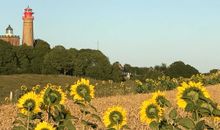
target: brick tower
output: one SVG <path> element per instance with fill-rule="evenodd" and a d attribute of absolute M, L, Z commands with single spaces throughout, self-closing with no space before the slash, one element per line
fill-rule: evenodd
<path fill-rule="evenodd" d="M 34 19 L 33 14 L 35 13 L 33 13 L 31 8 L 27 7 L 28 8 L 24 9 L 23 24 L 23 35 L 22 44 L 25 45 L 29 46 L 33 46 L 34 38 L 33 33 L 34 35 L 33 30 L 33 21 Z"/>

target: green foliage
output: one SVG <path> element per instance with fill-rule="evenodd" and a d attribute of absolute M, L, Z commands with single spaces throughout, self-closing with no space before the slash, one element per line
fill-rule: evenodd
<path fill-rule="evenodd" d="M 58 74 L 62 74 L 66 75 L 68 72 L 72 71 L 74 65 L 72 55 L 69 54 L 71 53 L 68 53 L 64 47 L 60 46 L 58 46 L 54 47 L 46 56 L 45 54 L 44 63 L 43 72 L 48 73 Z"/>
<path fill-rule="evenodd" d="M 172 63 L 168 68 L 165 73 L 167 73 L 165 74 L 173 78 L 177 78 L 181 76 L 182 77 L 186 78 L 190 78 L 191 76 L 199 73 L 199 71 L 193 67 L 189 65 L 187 65 L 181 61 L 177 61 L 177 62 Z"/>
<path fill-rule="evenodd" d="M 193 75 L 189 80 L 196 82 L 201 82 L 206 85 L 212 84 L 210 85 L 212 85 L 220 83 L 220 73 L 218 70 L 216 73 L 212 73 L 204 75 L 205 74 L 201 74 Z"/>
<path fill-rule="evenodd" d="M 32 51 L 33 51 L 33 58 L 31 62 L 32 73 L 40 74 L 42 73 L 42 69 L 44 65 L 43 63 L 44 59 L 44 57 L 50 50 L 50 45 L 46 42 L 42 40 L 38 39 L 39 40 L 35 40 L 34 45 L 34 47 Z"/>
<path fill-rule="evenodd" d="M 113 81 L 119 82 L 123 80 L 122 66 L 121 66 L 119 62 L 114 62 L 116 63 L 113 63 L 111 74 L 111 77 Z"/>
<path fill-rule="evenodd" d="M 220 128 L 218 124 L 213 123 L 209 120 L 213 120 L 215 118 L 219 118 L 220 116 L 220 111 L 217 104 L 212 100 L 201 95 L 193 95 L 189 91 L 189 94 L 185 95 L 183 93 L 182 100 L 183 98 L 186 102 L 185 112 L 188 112 L 188 114 L 179 116 L 181 115 L 177 112 L 179 110 L 178 109 L 171 106 L 164 106 L 166 107 L 160 106 L 163 108 L 168 111 L 168 113 L 164 112 L 161 120 L 154 121 L 150 123 L 150 126 L 152 130 L 182 130 L 180 129 L 189 130 L 204 130 L 208 129 L 212 130 L 216 130 Z M 192 97 L 190 96 L 188 95 L 192 95 Z"/>
<path fill-rule="evenodd" d="M 85 49 L 77 50 L 73 48 L 66 49 L 62 46 L 57 46 L 51 49 L 50 50 L 50 45 L 46 42 L 39 39 L 34 41 L 34 47 L 23 46 L 15 47 L 17 46 L 12 46 L 6 42 L 0 40 L 0 74 L 12 74 L 23 73 L 46 74 L 58 74 L 78 76 L 84 76 L 91 77 L 97 79 L 109 79 L 112 77 L 110 73 L 111 73 L 112 67 L 110 63 L 108 58 L 101 52 L 97 50 Z"/>
<path fill-rule="evenodd" d="M 161 76 L 163 77 L 157 77 L 159 78 L 154 80 L 152 79 L 146 79 L 144 83 L 143 81 L 143 84 L 140 85 L 140 84 L 137 85 L 136 92 L 139 93 L 145 93 L 154 92 L 160 90 L 162 91 L 167 90 L 171 90 L 176 88 L 179 84 L 178 80 L 174 78 L 172 80 L 170 77 L 166 76 Z"/>
<path fill-rule="evenodd" d="M 0 41 L 0 74 L 8 74 L 13 73 L 16 69 L 16 59 L 13 47 L 9 44 L 1 40 Z"/>
<path fill-rule="evenodd" d="M 76 59 L 75 65 L 74 72 L 76 76 L 84 76 L 91 77 L 97 79 L 109 79 L 110 77 L 111 65 L 108 58 L 101 52 L 97 50 L 83 49 L 81 50 L 79 50 L 77 54 Z"/>
<path fill-rule="evenodd" d="M 20 47 L 22 46 L 18 47 L 16 51 L 16 55 L 18 59 L 17 63 L 18 73 L 30 73 L 32 72 L 31 67 L 31 63 L 34 56 L 33 55 L 32 47 L 24 46 Z"/>

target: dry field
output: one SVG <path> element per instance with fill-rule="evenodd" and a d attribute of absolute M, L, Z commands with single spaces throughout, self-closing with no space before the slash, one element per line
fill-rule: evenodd
<path fill-rule="evenodd" d="M 150 94 L 136 94 L 136 95 L 116 96 L 102 98 L 98 98 L 93 100 L 93 105 L 97 107 L 98 111 L 102 114 L 107 108 L 112 106 L 117 105 L 124 107 L 128 112 L 128 123 L 129 127 L 133 130 L 145 130 L 149 129 L 146 125 L 142 124 L 139 120 L 139 107 L 143 101 L 150 98 Z M 6 104 L 8 105 L 1 105 L 0 108 L 0 130 L 10 130 L 12 125 L 12 122 L 15 120 L 16 114 L 17 109 L 16 109 L 15 105 L 11 104 Z M 220 85 L 215 85 L 211 86 L 208 86 L 207 88 L 210 94 L 214 100 L 218 103 L 220 103 Z M 67 104 L 67 106 L 70 110 L 73 115 L 78 115 L 79 111 L 77 107 L 70 101 Z M 166 95 L 170 101 L 174 104 L 176 103 L 175 97 L 176 93 L 176 90 L 172 90 L 174 91 L 170 91 L 166 92 Z M 77 125 L 77 129 L 81 129 L 79 125 Z M 99 129 L 103 129 L 103 127 L 101 124 L 102 128 Z"/>

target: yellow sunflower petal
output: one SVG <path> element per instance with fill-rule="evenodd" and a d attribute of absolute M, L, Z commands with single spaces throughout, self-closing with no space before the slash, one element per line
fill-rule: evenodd
<path fill-rule="evenodd" d="M 210 96 L 208 92 L 205 87 L 204 87 L 202 83 L 199 82 L 197 83 L 190 81 L 188 84 L 185 82 L 182 83 L 181 86 L 180 86 L 176 89 L 178 90 L 177 95 L 177 103 L 179 107 L 185 109 L 185 108 L 187 104 L 187 102 L 182 98 L 185 92 L 191 89 L 195 89 L 200 91 L 202 95 L 206 97 L 206 98 L 210 98 Z"/>
<path fill-rule="evenodd" d="M 66 100 L 67 100 L 67 97 L 63 90 L 62 91 L 61 86 L 51 85 L 52 84 L 47 84 L 45 88 L 40 92 L 42 100 L 43 100 L 45 104 L 47 104 L 44 99 L 48 96 L 50 96 L 46 94 L 47 89 L 51 89 L 51 92 L 55 93 L 56 95 L 57 93 L 57 97 L 58 95 L 60 99 L 58 100 L 57 101 L 55 104 L 60 104 L 64 105 Z M 49 104 L 52 105 L 54 104 Z"/>
<path fill-rule="evenodd" d="M 39 96 L 33 92 L 29 92 L 25 94 L 20 98 L 19 99 L 17 105 L 17 106 L 23 114 L 27 115 L 31 113 L 36 113 L 40 112 L 40 108 L 41 102 L 42 101 L 40 97 L 39 99 Z M 26 107 L 29 106 L 29 108 Z"/>
<path fill-rule="evenodd" d="M 155 101 L 156 100 L 146 100 L 148 101 L 144 101 L 141 106 L 140 111 L 140 118 L 143 123 L 149 124 L 153 121 L 161 120 L 159 119 L 162 117 L 163 113 L 163 108 L 160 107 Z M 147 110 L 151 107 L 152 107 L 156 110 L 157 116 L 159 118 L 151 117 L 147 114 Z"/>
<path fill-rule="evenodd" d="M 84 98 L 86 97 L 82 96 L 82 93 L 81 95 L 79 91 L 78 93 L 78 88 L 84 86 L 82 87 L 86 87 L 86 92 L 88 92 L 88 93 L 90 97 L 90 98 L 94 98 L 95 97 L 95 93 L 94 88 L 95 88 L 94 86 L 90 84 L 90 81 L 83 78 L 80 80 L 78 80 L 76 84 L 72 85 L 71 84 L 70 92 L 71 90 L 70 95 L 73 96 L 74 101 L 75 100 L 85 100 Z"/>
<path fill-rule="evenodd" d="M 112 128 L 119 129 L 120 129 L 125 125 L 127 124 L 126 111 L 125 109 L 119 106 L 115 106 L 113 107 L 107 109 L 107 110 L 104 114 L 103 118 L 103 122 L 107 128 L 108 127 L 110 126 L 108 125 L 113 125 Z M 112 123 L 114 122 L 111 120 L 111 118 L 112 114 L 116 112 L 119 113 L 120 113 L 120 120 L 119 124 Z"/>
<path fill-rule="evenodd" d="M 50 124 L 46 122 L 42 122 L 38 124 L 37 125 L 34 130 L 55 130 L 55 128 Z"/>

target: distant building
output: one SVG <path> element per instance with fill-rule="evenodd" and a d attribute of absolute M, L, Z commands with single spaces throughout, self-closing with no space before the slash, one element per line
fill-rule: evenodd
<path fill-rule="evenodd" d="M 22 45 L 33 46 L 34 44 L 34 40 L 33 23 L 34 18 L 33 15 L 35 13 L 33 13 L 31 8 L 28 7 L 24 9 L 23 22 L 23 30 Z M 16 35 L 13 34 L 13 30 L 11 26 L 9 25 L 6 29 L 6 34 L 4 35 L 0 35 L 0 40 L 6 41 L 7 42 L 14 46 L 19 46 L 20 44 L 20 37 Z"/>
<path fill-rule="evenodd" d="M 0 35 L 0 39 L 9 43 L 14 46 L 19 46 L 20 42 L 20 37 L 16 35 L 13 34 L 13 30 L 11 26 L 10 25 L 6 28 L 6 32 L 5 35 Z"/>

